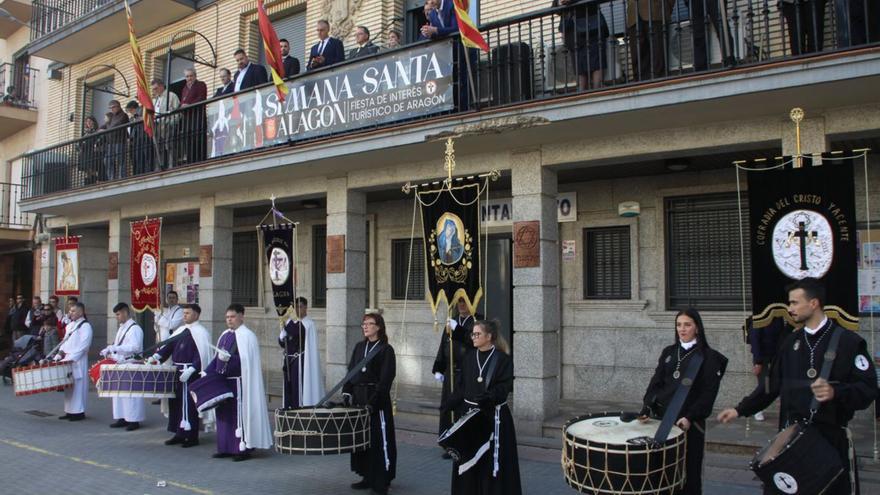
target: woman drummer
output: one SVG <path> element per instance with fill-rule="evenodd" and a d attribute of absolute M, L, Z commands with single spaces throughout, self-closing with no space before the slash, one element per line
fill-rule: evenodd
<path fill-rule="evenodd" d="M 700 354 L 703 358 L 702 364 L 693 373 L 692 383 L 674 424 L 686 432 L 687 450 L 685 484 L 678 494 L 702 494 L 702 483 L 701 479 L 705 437 L 705 420 L 711 413 L 727 363 L 727 358 L 709 346 L 700 315 L 696 309 L 689 308 L 677 313 L 675 320 L 675 343 L 663 349 L 658 360 L 658 364 L 644 397 L 640 420 L 645 420 L 649 417 L 662 419 L 676 391 L 691 370 L 688 365 Z"/>
<path fill-rule="evenodd" d="M 515 429 L 507 400 L 513 385 L 513 365 L 506 342 L 500 334 L 498 321 L 479 320 L 475 323 L 471 335 L 473 348 L 468 351 L 462 361 L 462 371 L 457 375 L 454 390 L 442 408 L 444 414 L 453 411 L 460 412 L 462 416 L 472 409 L 477 408 L 491 420 L 486 422 L 491 430 L 485 432 L 485 439 L 492 438 L 488 448 L 476 462 L 461 472 L 462 460 L 453 462 L 451 491 L 452 495 L 518 495 L 522 493 L 521 487 Z"/>
<path fill-rule="evenodd" d="M 367 355 L 376 354 L 343 388 L 343 398 L 346 406 L 354 405 L 370 409 L 370 446 L 368 450 L 351 454 L 351 470 L 364 478 L 360 481 L 351 485 L 354 489 L 371 489 L 374 494 L 387 494 L 390 483 L 395 478 L 396 462 L 396 445 L 392 404 L 390 393 L 396 373 L 395 353 L 393 348 L 388 342 L 385 323 L 381 314 L 369 313 L 362 318 L 362 326 L 364 340 L 355 345 L 348 368 L 351 372 Z"/>

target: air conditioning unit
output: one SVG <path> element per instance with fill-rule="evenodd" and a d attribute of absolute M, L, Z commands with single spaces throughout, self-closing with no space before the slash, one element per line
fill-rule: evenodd
<path fill-rule="evenodd" d="M 49 69 L 48 72 L 48 78 L 51 80 L 62 80 L 63 76 L 63 71 L 60 69 Z"/>
<path fill-rule="evenodd" d="M 668 68 L 669 72 L 693 68 L 693 32 L 690 19 L 671 24 L 667 27 L 667 46 Z M 732 21 L 728 20 L 734 45 L 733 49 L 734 55 L 738 60 L 743 58 L 746 52 L 745 33 L 745 23 L 739 23 L 736 27 Z M 709 23 L 708 30 L 710 64 L 717 64 L 722 62 L 721 48 L 718 35 L 713 24 Z"/>
<path fill-rule="evenodd" d="M 577 77 L 571 54 L 563 44 L 544 44 L 544 90 L 548 92 L 577 87 Z M 607 66 L 602 78 L 608 83 L 623 77 L 623 66 L 624 60 L 619 48 L 623 41 L 611 35 L 606 42 L 606 54 Z"/>

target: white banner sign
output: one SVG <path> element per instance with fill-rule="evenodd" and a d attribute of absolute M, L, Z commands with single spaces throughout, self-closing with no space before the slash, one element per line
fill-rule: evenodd
<path fill-rule="evenodd" d="M 490 200 L 481 204 L 481 220 L 484 227 L 507 226 L 513 226 L 512 198 L 505 198 Z M 564 192 L 557 195 L 557 222 L 573 222 L 577 220 L 577 192 Z"/>

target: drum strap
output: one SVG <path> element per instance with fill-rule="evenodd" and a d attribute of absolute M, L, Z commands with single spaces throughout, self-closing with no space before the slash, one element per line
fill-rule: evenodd
<path fill-rule="evenodd" d="M 352 378 L 376 356 L 384 350 L 385 344 L 379 343 L 357 364 L 351 369 L 339 383 L 326 393 L 326 394 L 321 400 L 316 403 L 314 407 L 321 407 Z"/>
<path fill-rule="evenodd" d="M 133 356 L 137 359 L 149 354 L 158 349 L 164 346 L 175 342 L 183 338 L 190 333 L 190 328 L 185 328 L 185 329 L 163 341 L 161 341 L 145 349 L 140 353 Z"/>
<path fill-rule="evenodd" d="M 496 366 L 497 366 L 498 358 L 492 355 L 493 358 L 489 364 L 486 374 L 485 381 L 485 389 L 488 390 L 493 377 Z"/>
<path fill-rule="evenodd" d="M 830 338 L 829 344 L 824 356 L 822 367 L 820 371 L 819 377 L 827 381 L 830 376 L 831 371 L 842 332 L 841 329 L 836 326 L 832 326 L 831 331 L 833 332 Z M 807 423 L 812 423 L 813 417 L 819 408 L 819 403 L 814 394 L 810 404 L 810 417 Z"/>
<path fill-rule="evenodd" d="M 682 379 L 676 391 L 667 408 L 653 440 L 654 444 L 659 445 L 664 444 L 673 425 L 678 418 L 678 415 L 686 399 L 690 389 L 704 359 L 703 353 L 700 352 L 693 355 L 689 362 Z"/>

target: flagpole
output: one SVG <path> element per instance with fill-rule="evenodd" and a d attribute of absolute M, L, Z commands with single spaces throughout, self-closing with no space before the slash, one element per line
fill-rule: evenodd
<path fill-rule="evenodd" d="M 477 103 L 477 96 L 475 88 L 472 68 L 469 54 L 471 49 L 462 43 L 462 45 L 466 62 L 467 73 L 469 85 L 469 90 L 472 102 Z"/>

